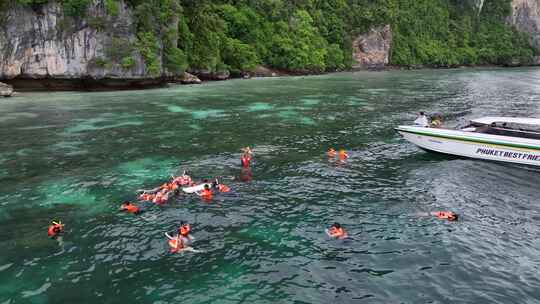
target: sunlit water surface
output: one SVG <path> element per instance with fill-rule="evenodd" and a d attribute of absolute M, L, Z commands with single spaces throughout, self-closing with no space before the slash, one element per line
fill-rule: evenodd
<path fill-rule="evenodd" d="M 429 154 L 400 139 L 393 127 L 413 120 L 417 111 L 441 112 L 451 127 L 483 115 L 540 116 L 540 69 L 463 70 L 351 73 L 309 77 L 239 80 L 143 91 L 92 93 L 29 93 L 0 101 L 0 303 L 422 303 L 538 303 L 540 299 L 540 231 L 539 170 Z M 186 168 L 197 178 L 220 176 L 234 191 L 216 197 L 210 205 L 195 197 L 181 196 L 163 206 L 150 206 L 141 217 L 117 212 L 122 200 L 134 200 L 136 189 L 155 187 Z M 174 230 L 181 220 L 192 222 L 198 253 L 168 254 L 164 232 Z M 255 148 L 252 182 L 239 181 L 239 148 L 248 145 Z M 351 239 L 344 241 L 329 240 L 323 229 L 336 220 L 348 229 Z M 51 219 L 60 219 L 68 226 L 62 243 L 47 238 L 46 229 Z M 432 210 L 453 210 L 461 215 L 460 221 L 452 224 L 421 215 Z M 347 149 L 352 157 L 344 164 L 328 161 L 323 154 L 329 146 Z"/>

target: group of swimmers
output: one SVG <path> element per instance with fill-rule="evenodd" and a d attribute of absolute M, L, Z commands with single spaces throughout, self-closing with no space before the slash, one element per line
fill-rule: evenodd
<path fill-rule="evenodd" d="M 211 183 L 207 180 L 203 180 L 200 184 L 196 184 L 185 170 L 181 176 L 171 176 L 171 180 L 154 189 L 146 190 L 142 189 L 137 191 L 138 195 L 138 200 L 142 202 L 149 202 L 160 205 L 165 203 L 172 197 L 179 194 L 181 190 L 186 193 L 195 193 L 206 201 L 212 200 L 213 195 L 213 191 L 224 192 L 229 192 L 230 188 L 225 185 L 220 183 L 217 178 Z M 183 251 L 196 251 L 190 246 L 194 239 L 191 233 L 191 227 L 189 223 L 182 222 L 174 235 L 165 233 L 168 240 L 169 250 L 172 254 Z M 329 237 L 337 239 L 344 239 L 348 238 L 348 233 L 337 221 L 324 231 Z M 252 161 L 253 151 L 248 147 L 241 149 L 243 153 L 240 158 L 240 163 L 242 171 L 249 170 Z M 344 162 L 349 156 L 344 149 L 340 149 L 338 153 L 334 148 L 329 148 L 326 154 L 329 159 L 337 159 Z M 55 238 L 64 231 L 64 223 L 53 221 L 48 230 L 48 237 Z M 132 214 L 140 214 L 143 210 L 138 206 L 130 201 L 126 201 L 120 206 L 120 210 Z M 436 211 L 429 214 L 435 217 L 450 221 L 457 221 L 458 215 L 449 211 Z"/>

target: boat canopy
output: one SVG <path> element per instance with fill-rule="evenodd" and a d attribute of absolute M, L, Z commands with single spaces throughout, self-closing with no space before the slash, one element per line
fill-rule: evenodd
<path fill-rule="evenodd" d="M 480 118 L 471 120 L 472 125 L 473 124 L 490 125 L 493 123 L 500 124 L 504 123 L 515 124 L 535 126 L 540 127 L 540 118 L 529 118 L 509 117 L 484 117 Z"/>

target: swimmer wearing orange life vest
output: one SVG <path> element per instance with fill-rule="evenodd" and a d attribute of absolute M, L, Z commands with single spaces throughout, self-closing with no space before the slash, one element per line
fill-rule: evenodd
<path fill-rule="evenodd" d="M 332 158 L 336 157 L 337 153 L 333 148 L 329 148 L 327 152 L 326 153 L 328 158 Z"/>
<path fill-rule="evenodd" d="M 171 253 L 175 253 L 183 251 L 190 251 L 197 252 L 191 247 L 189 247 L 190 243 L 194 238 L 190 235 L 191 229 L 190 224 L 182 222 L 178 230 L 178 234 L 173 237 L 167 233 L 165 234 L 169 240 L 168 241 L 169 249 Z"/>
<path fill-rule="evenodd" d="M 457 221 L 458 219 L 458 214 L 455 213 L 450 211 L 434 211 L 436 212 L 431 212 L 431 214 L 439 219 L 444 219 L 450 221 Z"/>
<path fill-rule="evenodd" d="M 171 253 L 176 253 L 181 251 L 186 247 L 183 243 L 181 238 L 180 235 L 176 235 L 175 237 L 172 237 L 167 234 L 166 235 L 169 239 L 168 241 L 169 249 Z"/>
<path fill-rule="evenodd" d="M 182 175 L 178 177 L 174 177 L 173 175 L 173 179 L 172 183 L 177 185 L 180 186 L 190 186 L 194 183 L 193 182 L 191 178 L 187 173 L 185 170 Z"/>
<path fill-rule="evenodd" d="M 348 237 L 347 233 L 344 228 L 342 228 L 340 224 L 336 222 L 330 228 L 326 230 L 327 235 L 333 238 L 340 239 L 344 239 Z"/>
<path fill-rule="evenodd" d="M 340 149 L 339 154 L 338 152 L 338 157 L 340 160 L 344 160 L 348 158 L 349 156 L 345 150 L 344 149 Z"/>
<path fill-rule="evenodd" d="M 61 223 L 61 221 L 55 222 L 56 221 L 52 221 L 52 224 L 48 227 L 48 231 L 47 233 L 49 237 L 54 239 L 55 238 L 61 234 L 64 230 L 64 224 Z"/>
<path fill-rule="evenodd" d="M 201 198 L 207 201 L 208 201 L 212 200 L 213 194 L 209 185 L 207 184 L 205 184 L 204 189 L 196 193 L 201 197 Z"/>
<path fill-rule="evenodd" d="M 216 178 L 212 184 L 212 188 L 215 189 L 221 193 L 223 193 L 230 192 L 230 188 L 227 186 L 219 182 L 217 178 Z"/>
<path fill-rule="evenodd" d="M 123 203 L 120 208 L 120 211 L 124 211 L 128 213 L 135 214 L 139 214 L 142 212 L 139 207 L 135 205 L 128 201 L 127 201 Z"/>

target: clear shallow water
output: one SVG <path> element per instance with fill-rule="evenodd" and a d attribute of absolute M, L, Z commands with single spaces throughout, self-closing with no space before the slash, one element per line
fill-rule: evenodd
<path fill-rule="evenodd" d="M 534 69 L 453 70 L 340 74 L 311 77 L 242 80 L 133 92 L 28 94 L 0 101 L 0 303 L 178 303 L 440 303 L 535 303 L 540 301 L 540 207 L 538 190 L 540 171 L 425 153 L 399 138 L 392 127 L 412 121 L 417 110 L 445 113 L 449 125 L 463 124 L 469 118 L 486 115 L 519 115 L 540 117 L 540 70 Z M 152 187 L 187 168 L 198 178 L 221 176 L 234 191 L 206 204 L 193 197 L 181 197 L 162 207 L 151 206 L 142 218 L 116 212 L 121 201 L 134 198 L 135 189 Z M 164 232 L 173 230 L 182 219 L 194 223 L 195 247 L 205 253 L 168 255 Z M 239 181 L 239 148 L 248 145 L 255 148 L 256 159 L 250 184 Z M 329 241 L 323 231 L 333 220 L 343 223 L 352 237 L 346 241 Z M 62 244 L 46 238 L 46 228 L 52 218 L 59 218 L 68 225 Z M 349 149 L 351 157 L 345 164 L 329 163 L 323 155 L 328 146 Z M 422 216 L 423 212 L 449 209 L 461 214 L 461 222 L 449 223 Z"/>

